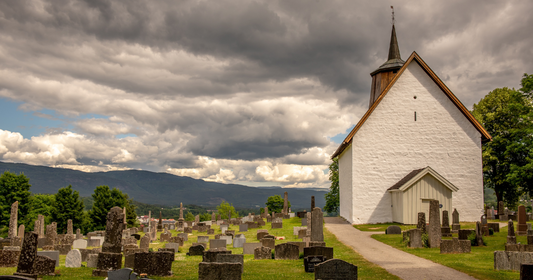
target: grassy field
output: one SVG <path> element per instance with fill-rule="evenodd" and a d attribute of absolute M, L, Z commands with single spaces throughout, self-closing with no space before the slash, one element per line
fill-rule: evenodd
<path fill-rule="evenodd" d="M 384 233 L 388 226 L 394 225 L 399 226 L 402 230 L 403 231 L 411 229 L 416 228 L 416 225 L 405 225 L 397 223 L 379 223 L 377 224 L 368 224 L 354 225 L 355 228 L 361 231 L 382 232 Z M 474 229 L 475 227 L 475 223 L 469 222 L 461 222 L 461 228 L 464 229 Z"/>
<path fill-rule="evenodd" d="M 314 273 L 305 273 L 303 263 L 303 259 L 297 260 L 254 260 L 253 255 L 245 255 L 244 260 L 244 272 L 241 279 L 314 279 Z M 358 272 L 360 279 L 400 279 L 390 274 L 382 268 L 367 261 L 348 247 L 338 241 L 332 233 L 328 232 L 324 227 L 324 235 L 327 246 L 334 248 L 334 257 L 348 262 L 358 266 Z M 175 260 L 172 265 L 173 276 L 169 277 L 162 277 L 152 276 L 151 279 L 198 279 L 198 265 L 202 260 L 202 256 L 185 256 L 193 242 L 197 242 L 197 236 L 206 234 L 198 234 L 195 230 L 194 234 L 189 234 L 189 239 L 175 256 Z M 91 277 L 93 268 L 82 267 L 80 268 L 64 268 L 65 256 L 60 256 L 60 267 L 57 268 L 62 276 L 57 277 L 47 276 L 42 279 L 104 279 L 101 277 Z M 286 240 L 277 240 L 275 244 L 279 244 L 290 241 L 300 241 L 297 237 L 293 235 L 293 226 L 300 226 L 301 223 L 299 218 L 294 218 L 287 220 L 283 220 L 283 229 L 270 229 L 270 222 L 262 229 L 268 229 L 270 234 L 277 236 L 284 236 Z M 242 233 L 246 236 L 247 242 L 257 242 L 256 237 L 257 229 L 252 229 L 247 232 Z M 9 275 L 14 273 L 17 268 L 0 268 L 0 275 Z M 159 248 L 163 248 L 166 243 L 154 242 L 149 245 L 155 252 Z M 232 250 L 232 254 L 243 254 L 243 248 L 233 248 L 232 245 L 228 245 L 228 249 Z M 229 229 L 238 233 L 238 226 L 230 226 Z M 214 226 L 216 235 L 220 233 L 219 226 Z M 178 233 L 172 230 L 173 237 Z"/>
<path fill-rule="evenodd" d="M 375 234 L 371 236 L 377 240 L 396 248 L 412 254 L 461 271 L 478 279 L 504 279 L 519 279 L 519 272 L 507 271 L 500 271 L 494 270 L 494 251 L 501 250 L 505 250 L 505 246 L 507 234 L 507 227 L 503 227 L 500 231 L 492 236 L 484 237 L 487 246 L 479 247 L 472 247 L 470 254 L 440 254 L 440 248 L 409 248 L 404 245 L 400 235 L 395 235 Z M 517 241 L 527 245 L 527 240 L 525 236 L 517 236 Z M 474 223 L 467 223 L 467 227 L 461 228 L 473 228 Z M 457 237 L 455 233 L 453 237 Z"/>

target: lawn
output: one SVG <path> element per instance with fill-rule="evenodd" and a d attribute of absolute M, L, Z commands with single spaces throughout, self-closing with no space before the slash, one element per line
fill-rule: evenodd
<path fill-rule="evenodd" d="M 416 228 L 416 225 L 407 225 L 396 223 L 379 223 L 377 224 L 366 224 L 354 225 L 355 228 L 361 231 L 370 231 L 381 232 L 385 233 L 385 231 L 389 226 L 394 225 L 399 226 L 402 230 L 403 231 L 411 229 Z M 462 229 L 474 229 L 475 227 L 475 223 L 469 222 L 461 222 L 460 224 Z"/>
<path fill-rule="evenodd" d="M 487 246 L 479 247 L 472 247 L 470 254 L 440 254 L 440 248 L 409 248 L 404 245 L 402 241 L 402 236 L 396 235 L 374 234 L 372 238 L 396 248 L 412 254 L 461 271 L 478 279 L 519 279 L 519 272 L 507 271 L 500 271 L 494 270 L 494 256 L 493 252 L 499 250 L 504 251 L 507 235 L 507 227 L 503 227 L 500 231 L 492 236 L 484 237 Z M 527 245 L 527 240 L 525 236 L 517 236 L 517 241 Z M 468 223 L 470 228 L 475 223 Z M 455 233 L 453 237 L 458 237 Z"/>
<path fill-rule="evenodd" d="M 244 260 L 244 272 L 241 279 L 314 279 L 314 273 L 305 273 L 303 265 L 303 259 L 297 260 L 254 260 L 253 255 L 245 255 Z M 327 246 L 334 248 L 334 257 L 348 262 L 358 266 L 358 274 L 361 279 L 399 279 L 382 268 L 374 264 L 367 261 L 361 256 L 337 240 L 334 235 L 329 232 L 324 227 L 324 235 Z M 197 242 L 197 235 L 207 235 L 204 233 L 198 234 L 195 230 L 194 233 L 189 235 L 189 239 L 175 256 L 175 260 L 172 265 L 173 276 L 169 277 L 163 277 L 151 276 L 152 279 L 198 279 L 198 265 L 202 260 L 202 256 L 185 256 L 193 242 Z M 60 256 L 60 267 L 55 268 L 60 271 L 61 277 L 46 276 L 42 279 L 104 279 L 101 277 L 91 277 L 93 268 L 82 267 L 80 268 L 64 268 L 65 256 Z M 290 241 L 301 241 L 297 237 L 293 235 L 293 227 L 302 225 L 299 218 L 291 218 L 293 219 L 283 220 L 283 228 L 279 229 L 271 229 L 269 222 L 262 229 L 268 229 L 270 234 L 277 236 L 284 236 L 286 240 L 277 240 L 275 244 L 279 244 Z M 247 232 L 243 232 L 248 242 L 257 242 L 256 237 L 257 229 L 251 229 Z M 15 272 L 17 268 L 0 268 L 0 275 L 9 275 Z M 165 242 L 156 242 L 149 244 L 156 252 L 158 248 L 164 248 Z M 228 245 L 228 249 L 232 250 L 232 254 L 242 254 L 243 248 L 233 248 L 232 245 Z M 230 226 L 228 230 L 234 230 L 238 234 L 239 226 Z M 219 234 L 220 230 L 218 226 L 213 226 L 215 229 L 215 234 Z M 171 230 L 173 237 L 178 233 L 173 230 Z"/>

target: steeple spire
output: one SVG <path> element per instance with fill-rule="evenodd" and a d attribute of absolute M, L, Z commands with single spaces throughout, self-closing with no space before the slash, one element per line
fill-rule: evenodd
<path fill-rule="evenodd" d="M 398 44 L 396 35 L 395 28 L 394 24 L 393 23 L 392 28 L 391 37 L 389 49 L 388 61 L 395 59 L 397 59 L 401 60 L 401 58 Z"/>

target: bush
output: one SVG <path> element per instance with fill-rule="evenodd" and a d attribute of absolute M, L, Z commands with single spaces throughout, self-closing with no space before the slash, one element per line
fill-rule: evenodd
<path fill-rule="evenodd" d="M 489 228 L 489 235 L 492 235 L 490 236 L 494 235 L 494 229 L 493 228 Z"/>
<path fill-rule="evenodd" d="M 430 247 L 429 244 L 429 240 L 427 232 L 426 234 L 422 234 L 421 237 L 422 244 L 424 248 L 428 248 Z"/>
<path fill-rule="evenodd" d="M 468 236 L 468 240 L 470 240 L 471 244 L 471 246 L 485 246 L 486 244 L 486 243 L 481 235 L 481 240 L 482 244 L 478 244 L 478 241 L 476 237 L 476 233 L 474 232 Z"/>

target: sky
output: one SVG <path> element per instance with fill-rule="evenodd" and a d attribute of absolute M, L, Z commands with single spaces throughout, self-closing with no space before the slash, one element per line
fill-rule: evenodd
<path fill-rule="evenodd" d="M 502 87 L 519 87 L 523 73 L 533 73 L 532 1 L 480 1 L 333 1 L 329 0 L 253 1 L 218 0 L 214 1 L 76 0 L 0 0 L 0 161 L 68 168 L 90 172 L 135 169 L 163 172 L 223 183 L 266 186 L 327 188 L 330 184 L 327 171 L 331 155 L 368 108 L 371 80 L 370 73 L 386 61 L 391 31 L 391 4 L 395 11 L 395 25 L 401 54 L 404 61 L 415 50 L 463 103 L 469 109 L 491 90 Z"/>

